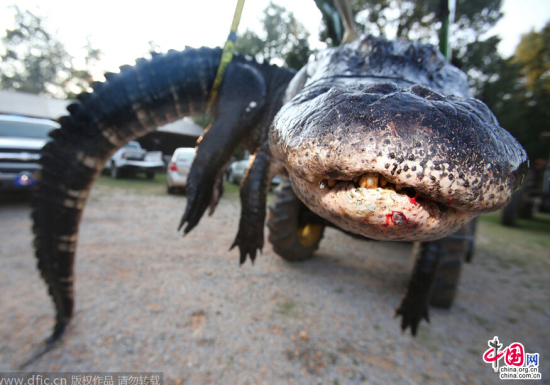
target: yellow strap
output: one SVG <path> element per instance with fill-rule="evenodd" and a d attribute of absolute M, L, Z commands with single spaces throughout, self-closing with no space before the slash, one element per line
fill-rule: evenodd
<path fill-rule="evenodd" d="M 244 0 L 238 0 L 234 15 L 230 33 L 224 46 L 221 59 L 213 85 L 208 104 L 208 109 L 210 109 L 216 100 L 221 82 L 222 82 L 224 74 L 233 57 L 234 50 L 235 48 L 236 34 L 244 5 Z"/>

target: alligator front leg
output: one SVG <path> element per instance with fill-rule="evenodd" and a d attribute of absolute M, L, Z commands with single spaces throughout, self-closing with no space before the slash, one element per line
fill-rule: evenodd
<path fill-rule="evenodd" d="M 240 197 L 242 209 L 238 233 L 231 249 L 238 245 L 240 252 L 240 264 L 245 263 L 248 254 L 252 262 L 256 259 L 256 250 L 262 250 L 264 241 L 264 224 L 266 212 L 266 204 L 267 194 L 271 181 L 271 177 L 270 166 L 272 157 L 267 140 L 256 153 L 252 162 L 242 182 L 240 192 Z"/>
<path fill-rule="evenodd" d="M 429 323 L 429 317 L 428 312 L 429 302 L 438 264 L 441 257 L 439 241 L 431 242 L 415 242 L 413 249 L 413 255 L 415 262 L 407 290 L 399 306 L 396 311 L 396 316 L 402 316 L 401 325 L 401 329 L 406 330 L 409 326 L 413 335 L 416 335 L 418 326 L 422 318 L 426 319 Z"/>
<path fill-rule="evenodd" d="M 185 235 L 196 226 L 207 208 L 212 202 L 217 177 L 241 140 L 254 128 L 261 116 L 265 102 L 266 90 L 264 79 L 257 70 L 245 64 L 239 63 L 229 67 L 221 87 L 216 117 L 215 121 L 199 140 L 197 153 L 189 175 L 188 202 L 186 209 L 179 226 L 179 230 L 185 225 L 184 231 Z"/>

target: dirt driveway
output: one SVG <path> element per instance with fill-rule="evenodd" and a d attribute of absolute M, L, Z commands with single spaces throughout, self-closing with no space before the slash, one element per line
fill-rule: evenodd
<path fill-rule="evenodd" d="M 277 257 L 268 242 L 253 267 L 249 262 L 239 268 L 237 250 L 227 251 L 236 233 L 240 208 L 235 194 L 225 197 L 213 217 L 203 219 L 197 228 L 183 239 L 175 230 L 187 200 L 182 196 L 132 194 L 107 186 L 94 187 L 83 217 L 76 266 L 76 315 L 61 345 L 26 369 L 34 371 L 161 371 L 168 384 L 492 384 L 501 383 L 496 373 L 482 359 L 488 340 L 496 336 L 507 346 L 515 341 L 523 343 L 527 352 L 539 353 L 543 381 L 550 379 L 550 244 L 542 238 L 500 227 L 492 218 L 480 222 L 477 247 L 473 263 L 464 267 L 458 299 L 450 310 L 431 309 L 431 324 L 423 323 L 416 338 L 400 332 L 398 319 L 392 318 L 407 281 L 411 265 L 409 244 L 360 241 L 328 229 L 316 258 L 303 264 L 289 264 Z M 36 269 L 33 256 L 28 203 L 0 204 L 0 371 L 14 371 L 49 334 L 54 321 L 51 302 Z"/>

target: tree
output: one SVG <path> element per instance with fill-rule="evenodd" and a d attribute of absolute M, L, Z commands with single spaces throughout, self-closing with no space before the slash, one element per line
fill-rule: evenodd
<path fill-rule="evenodd" d="M 64 45 L 52 34 L 45 27 L 43 18 L 27 10 L 23 11 L 18 6 L 11 6 L 15 11 L 15 28 L 6 30 L 6 36 L 2 39 L 4 50 L 0 57 L 0 87 L 4 89 L 63 97 L 72 96 L 87 88 L 92 79 L 89 70 L 93 62 L 98 60 L 101 54 L 100 50 L 93 48 L 89 39 L 85 48 L 87 52 L 86 61 L 86 69 L 76 69 L 72 62 L 73 58 L 65 49 Z"/>
<path fill-rule="evenodd" d="M 550 92 L 550 20 L 540 32 L 533 30 L 529 33 L 522 36 L 520 43 L 517 47 L 513 58 L 513 62 L 519 65 L 521 74 L 525 80 L 525 88 L 533 93 L 538 92 Z"/>
<path fill-rule="evenodd" d="M 538 158 L 547 159 L 549 143 L 540 141 L 540 134 L 544 131 L 550 131 L 550 111 L 548 107 L 550 103 L 550 22 L 539 32 L 533 31 L 523 36 L 512 57 L 495 63 L 495 71 L 497 75 L 486 83 L 480 96 L 496 115 L 501 125 L 510 131 L 524 147 L 532 161 Z"/>
<path fill-rule="evenodd" d="M 397 38 L 435 44 L 439 41 L 438 32 L 441 27 L 442 13 L 441 0 L 350 0 L 358 30 L 363 33 L 392 38 Z M 451 28 L 450 42 L 453 47 L 453 63 L 469 75 L 470 85 L 477 94 L 484 84 L 494 73 L 487 70 L 492 62 L 498 61 L 499 56 L 495 47 L 499 41 L 495 36 L 481 41 L 480 36 L 484 35 L 502 16 L 500 10 L 501 0 L 457 0 L 455 16 L 455 21 Z M 322 27 L 320 34 L 321 41 L 330 41 L 326 27 Z"/>
<path fill-rule="evenodd" d="M 298 69 L 308 62 L 309 57 L 312 52 L 308 42 L 309 34 L 303 26 L 295 18 L 292 12 L 288 11 L 283 7 L 270 2 L 268 6 L 263 12 L 263 16 L 260 20 L 263 26 L 264 32 L 262 37 L 254 32 L 247 29 L 243 34 L 238 36 L 236 44 L 236 51 L 241 53 L 259 58 L 268 61 L 275 59 L 282 61 L 286 65 L 291 68 Z"/>

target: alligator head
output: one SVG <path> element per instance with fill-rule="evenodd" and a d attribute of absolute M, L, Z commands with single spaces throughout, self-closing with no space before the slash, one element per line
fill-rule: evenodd
<path fill-rule="evenodd" d="M 481 101 L 467 98 L 468 89 L 465 75 L 449 64 L 433 46 L 366 37 L 352 43 L 324 52 L 317 60 L 299 72 L 289 86 L 287 97 L 290 101 L 279 112 L 270 130 L 270 148 L 275 157 L 284 162 L 296 194 L 314 212 L 346 230 L 379 240 L 434 240 L 450 234 L 477 215 L 496 210 L 504 206 L 521 183 L 528 163 L 525 151 L 507 131 L 500 127 L 495 117 Z"/>

